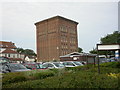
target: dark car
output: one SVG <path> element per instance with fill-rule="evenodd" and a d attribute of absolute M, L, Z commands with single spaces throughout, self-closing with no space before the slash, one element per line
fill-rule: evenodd
<path fill-rule="evenodd" d="M 4 57 L 0 57 L 0 63 L 10 63 L 11 62 L 8 58 Z"/>
<path fill-rule="evenodd" d="M 0 65 L 0 72 L 2 73 L 15 72 L 29 71 L 31 70 L 29 69 L 27 69 L 24 65 L 15 63 L 3 63 L 1 64 Z"/>

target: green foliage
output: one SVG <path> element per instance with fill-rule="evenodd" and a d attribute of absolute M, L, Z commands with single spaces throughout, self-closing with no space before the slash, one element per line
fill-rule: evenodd
<path fill-rule="evenodd" d="M 88 52 L 92 53 L 90 54 L 97 54 L 97 50 L 95 49 L 92 50 Z"/>
<path fill-rule="evenodd" d="M 30 55 L 36 56 L 35 52 L 33 50 L 29 49 L 17 48 L 17 52 L 20 53 L 24 54 L 29 56 Z"/>
<path fill-rule="evenodd" d="M 42 79 L 53 76 L 56 74 L 52 71 L 46 71 L 48 72 L 44 71 L 46 72 L 42 72 L 36 73 L 34 75 L 35 79 Z"/>
<path fill-rule="evenodd" d="M 24 74 L 22 73 L 24 75 L 28 78 L 29 77 L 34 77 L 34 79 L 29 79 L 29 81 L 25 81 L 16 83 L 3 84 L 3 89 L 6 88 L 94 88 L 98 89 L 103 88 L 111 88 L 120 89 L 119 83 L 118 83 L 120 75 L 120 71 L 118 67 L 116 66 L 120 65 L 120 62 L 115 63 L 113 62 L 109 62 L 109 65 L 108 63 L 102 64 L 100 64 L 101 74 L 98 74 L 98 70 L 97 65 L 88 65 L 75 67 L 62 69 L 53 69 L 42 71 L 35 70 L 31 72 L 24 72 Z M 10 74 L 5 74 L 8 75 Z"/>
<path fill-rule="evenodd" d="M 27 79 L 22 73 L 18 72 L 14 73 L 8 73 L 3 75 L 2 83 L 3 85 L 6 84 L 20 82 L 28 80 Z"/>
<path fill-rule="evenodd" d="M 42 79 L 45 78 L 50 77 L 55 75 L 55 72 L 50 70 L 43 70 L 45 71 L 39 70 L 35 70 L 31 71 L 21 72 L 16 72 L 3 74 L 3 78 L 2 81 L 3 85 L 6 84 L 14 83 L 19 82 L 30 80 Z"/>
<path fill-rule="evenodd" d="M 101 38 L 101 44 L 111 44 L 120 43 L 120 32 L 118 31 L 114 31 L 113 34 L 107 34 L 105 37 Z"/>
<path fill-rule="evenodd" d="M 44 79 L 29 81 L 17 83 L 12 84 L 3 86 L 3 88 L 8 88 L 6 87 L 13 88 L 99 88 L 97 89 L 104 88 L 119 88 L 118 82 L 118 78 L 116 78 L 108 76 L 110 74 L 100 74 L 99 76 L 99 74 L 95 72 L 91 72 L 90 68 L 89 70 L 85 71 L 87 70 L 82 71 L 70 72 L 72 73 L 65 74 L 61 76 L 57 76 L 51 77 Z"/>
<path fill-rule="evenodd" d="M 83 52 L 83 49 L 79 47 L 78 48 L 78 52 L 81 53 Z"/>
<path fill-rule="evenodd" d="M 120 68 L 120 62 L 108 62 L 100 64 L 101 67 L 109 67 L 116 68 Z"/>

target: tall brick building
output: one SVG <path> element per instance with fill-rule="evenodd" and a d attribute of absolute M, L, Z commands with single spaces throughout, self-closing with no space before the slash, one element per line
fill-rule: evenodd
<path fill-rule="evenodd" d="M 77 26 L 78 22 L 72 21 L 74 20 L 67 19 L 63 17 L 59 16 L 56 16 L 51 18 L 35 23 L 36 27 L 36 31 L 37 45 L 37 55 L 38 61 L 49 61 L 58 60 L 61 58 L 58 56 L 62 56 L 70 53 L 73 52 L 77 51 L 78 47 L 77 32 Z"/>

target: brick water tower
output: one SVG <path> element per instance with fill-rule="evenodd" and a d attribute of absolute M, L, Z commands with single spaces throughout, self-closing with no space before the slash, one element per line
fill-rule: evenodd
<path fill-rule="evenodd" d="M 35 23 L 36 27 L 36 37 L 37 45 L 36 43 L 37 47 L 37 55 L 38 61 L 51 61 L 58 60 L 61 58 L 58 56 L 62 56 L 68 54 L 72 52 L 76 52 L 78 48 L 77 32 L 77 28 L 78 22 L 71 20 L 60 16 L 57 16 Z"/>

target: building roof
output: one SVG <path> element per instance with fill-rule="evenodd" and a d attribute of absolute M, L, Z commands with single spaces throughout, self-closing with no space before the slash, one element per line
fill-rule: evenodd
<path fill-rule="evenodd" d="M 18 54 L 18 52 L 10 49 L 7 49 L 2 52 L 3 53 L 9 53 L 12 54 L 10 53 Z"/>
<path fill-rule="evenodd" d="M 59 57 L 68 57 L 81 56 L 96 56 L 96 54 L 84 53 L 75 52 L 62 56 Z"/>
<path fill-rule="evenodd" d="M 41 21 L 35 23 L 35 25 L 42 22 L 46 22 L 45 21 L 57 18 L 59 18 L 70 21 L 76 24 L 78 24 L 78 22 L 68 19 L 58 15 L 59 16 L 55 16 Z"/>
<path fill-rule="evenodd" d="M 14 43 L 10 42 L 0 41 L 0 48 L 9 48 L 13 49 L 17 48 Z"/>
<path fill-rule="evenodd" d="M 9 58 L 9 60 L 14 61 L 25 61 L 20 58 Z"/>

